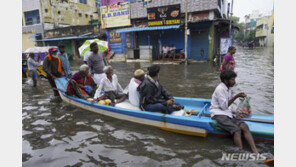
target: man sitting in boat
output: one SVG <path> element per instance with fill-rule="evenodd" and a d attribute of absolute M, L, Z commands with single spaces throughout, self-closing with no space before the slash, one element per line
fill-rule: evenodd
<path fill-rule="evenodd" d="M 94 96 L 96 85 L 95 83 L 89 74 L 89 69 L 88 65 L 84 64 L 80 66 L 79 71 L 74 74 L 71 78 L 68 83 L 67 88 L 66 94 L 69 95 L 76 96 L 80 98 L 86 99 Z"/>
<path fill-rule="evenodd" d="M 124 100 L 128 97 L 131 104 L 136 107 L 139 107 L 140 104 L 139 99 L 140 101 L 140 96 L 138 91 L 137 90 L 138 86 L 142 83 L 145 78 L 145 72 L 141 69 L 139 69 L 134 72 L 134 76 L 130 81 L 130 82 L 126 88 L 125 88 L 123 92 L 125 96 L 124 96 L 123 100 Z"/>
<path fill-rule="evenodd" d="M 113 68 L 110 66 L 105 66 L 103 70 L 104 71 L 106 75 L 104 75 L 97 90 L 96 91 L 94 96 L 94 100 L 91 102 L 93 103 L 100 100 L 110 99 L 112 102 L 114 104 L 122 102 L 124 99 L 125 94 L 120 94 L 117 92 L 122 92 L 123 90 L 121 86 L 118 81 L 117 76 L 116 74 L 113 74 Z M 101 93 L 101 91 L 104 91 L 104 93 Z"/>
<path fill-rule="evenodd" d="M 221 82 L 216 88 L 212 96 L 211 105 L 210 110 L 212 119 L 216 120 L 218 122 L 218 126 L 233 135 L 235 145 L 236 144 L 241 150 L 243 147 L 242 142 L 241 135 L 243 132 L 245 138 L 251 147 L 251 148 L 254 153 L 258 153 L 253 137 L 249 130 L 248 125 L 240 120 L 233 117 L 233 114 L 230 108 L 230 106 L 237 98 L 242 97 L 246 97 L 246 93 L 240 93 L 232 97 L 232 92 L 230 88 L 234 86 L 235 84 L 236 72 L 226 70 L 221 72 L 220 76 Z"/>
<path fill-rule="evenodd" d="M 167 93 L 166 89 L 159 83 L 158 79 L 158 75 L 160 70 L 160 66 L 156 65 L 152 65 L 152 66 L 148 68 L 148 75 L 144 80 L 139 86 L 137 90 L 139 91 L 140 97 L 140 106 L 142 110 L 150 111 L 155 112 L 159 112 L 163 113 L 170 114 L 174 111 L 180 110 L 184 108 L 184 106 L 177 105 L 175 99 Z"/>

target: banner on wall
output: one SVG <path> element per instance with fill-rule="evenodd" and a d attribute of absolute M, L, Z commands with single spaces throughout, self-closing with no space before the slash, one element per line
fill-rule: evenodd
<path fill-rule="evenodd" d="M 108 31 L 107 35 L 110 46 L 110 50 L 113 51 L 114 51 L 115 54 L 120 54 L 124 53 L 124 47 L 125 37 L 123 33 L 117 33 L 113 30 L 109 31 Z"/>
<path fill-rule="evenodd" d="M 180 16 L 181 15 L 180 8 L 180 4 L 176 4 L 178 5 L 172 5 L 160 7 L 148 8 L 147 7 L 148 25 L 149 26 L 154 26 L 171 25 L 176 25 L 181 23 Z"/>
<path fill-rule="evenodd" d="M 220 41 L 220 54 L 226 54 L 228 51 L 228 49 L 232 44 L 231 38 L 221 38 Z"/>
<path fill-rule="evenodd" d="M 130 3 L 128 2 L 124 2 L 122 3 L 110 5 L 100 7 L 100 13 L 102 28 L 107 28 L 118 27 L 127 26 L 131 25 L 130 14 Z"/>

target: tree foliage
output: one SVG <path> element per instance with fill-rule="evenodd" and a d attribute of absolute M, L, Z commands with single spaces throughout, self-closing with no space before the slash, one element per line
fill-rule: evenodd
<path fill-rule="evenodd" d="M 250 30 L 246 35 L 244 38 L 244 41 L 248 42 L 255 41 L 256 41 L 255 34 L 256 34 L 256 30 Z"/>
<path fill-rule="evenodd" d="M 244 23 L 239 23 L 239 19 L 241 18 L 237 17 L 233 16 L 234 17 L 229 17 L 231 18 L 229 19 L 233 21 L 233 25 L 238 27 L 239 29 L 238 31 L 234 31 L 233 38 L 238 41 L 243 41 L 244 39 Z"/>

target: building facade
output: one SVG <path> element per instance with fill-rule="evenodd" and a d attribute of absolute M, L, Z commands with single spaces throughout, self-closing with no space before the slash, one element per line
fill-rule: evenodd
<path fill-rule="evenodd" d="M 262 13 L 259 12 L 259 10 L 254 10 L 252 13 L 245 16 L 245 24 L 244 31 L 245 29 L 244 33 L 245 35 L 251 30 L 255 30 L 256 28 L 257 21 L 262 17 Z"/>
<path fill-rule="evenodd" d="M 97 5 L 95 0 L 22 0 L 22 12 L 23 16 L 22 23 L 22 43 L 22 49 L 24 50 L 30 47 L 47 45 L 42 39 L 49 38 L 45 36 L 46 31 L 71 26 L 78 26 L 85 25 L 98 24 L 99 21 Z"/>
<path fill-rule="evenodd" d="M 274 45 L 274 12 L 271 13 L 273 14 L 269 16 L 265 16 L 261 18 L 257 21 L 256 30 L 256 38 L 257 38 L 259 42 L 259 46 L 262 47 L 268 46 L 269 47 L 273 47 Z"/>
<path fill-rule="evenodd" d="M 97 9 L 95 0 L 41 0 L 42 8 L 42 13 L 44 25 L 45 30 L 46 30 L 63 27 L 81 25 L 87 25 L 91 24 L 91 21 L 96 20 L 98 20 L 98 11 Z"/>
<path fill-rule="evenodd" d="M 119 26 L 106 29 L 108 40 L 111 46 L 111 50 L 115 50 L 115 53 L 120 54 L 126 54 L 132 52 L 136 53 L 137 51 L 140 59 L 146 59 L 155 60 L 161 52 L 163 46 L 166 45 L 170 46 L 174 45 L 179 52 L 184 52 L 185 46 L 184 32 L 185 8 L 185 0 L 161 0 L 143 1 L 131 0 L 130 3 L 130 13 L 131 25 L 127 26 Z M 224 0 L 188 0 L 188 26 L 189 30 L 188 43 L 188 58 L 196 60 L 212 60 L 219 52 L 221 38 L 232 38 L 230 20 L 226 20 L 228 15 L 225 5 L 226 4 Z M 162 16 L 166 16 L 167 20 L 163 21 L 159 20 L 154 22 L 150 21 L 155 12 L 162 12 Z M 179 18 L 169 20 L 169 18 L 172 13 L 168 13 L 171 9 Z M 114 1 L 115 4 L 122 3 L 122 0 L 118 1 Z M 127 58 L 135 58 L 138 56 L 134 55 Z M 156 11 L 151 13 L 151 11 Z"/>
<path fill-rule="evenodd" d="M 24 50 L 28 48 L 33 47 L 37 44 L 35 44 L 35 39 L 41 39 L 44 33 L 42 22 L 41 13 L 41 5 L 40 0 L 23 0 L 22 3 L 22 50 Z"/>

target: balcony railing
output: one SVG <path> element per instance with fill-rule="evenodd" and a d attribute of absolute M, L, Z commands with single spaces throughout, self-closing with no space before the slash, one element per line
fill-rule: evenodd
<path fill-rule="evenodd" d="M 257 37 L 267 36 L 268 32 L 267 34 L 267 30 L 261 30 L 263 29 L 258 30 L 257 28 L 256 33 L 256 37 Z"/>

